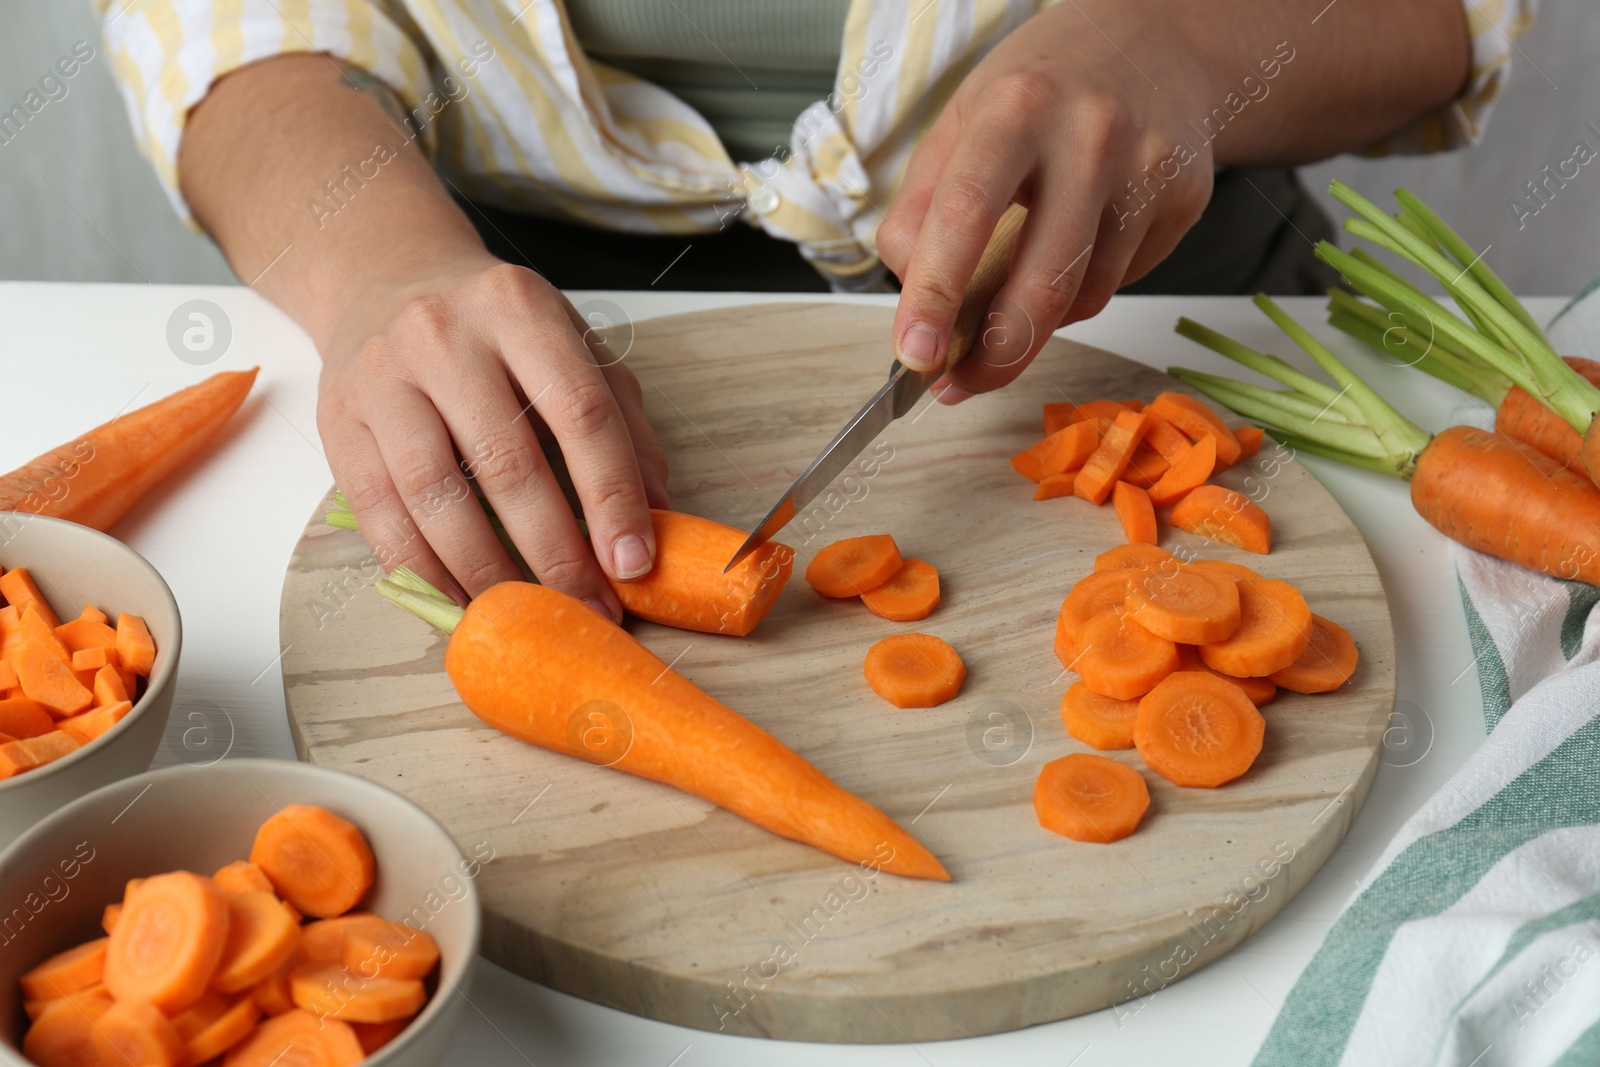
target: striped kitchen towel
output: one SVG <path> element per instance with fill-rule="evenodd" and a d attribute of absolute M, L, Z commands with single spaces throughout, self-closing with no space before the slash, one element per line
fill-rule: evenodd
<path fill-rule="evenodd" d="M 1600 1063 L 1600 609 L 1600 588 L 1548 578 L 1456 545 L 1455 560 L 1490 734 L 1472 758 L 1402 827 L 1295 985 L 1254 1062 L 1257 1067 L 1423 1067 L 1597 1067 Z M 1551 338 L 1560 352 L 1595 356 L 1600 344 L 1600 292 L 1587 293 L 1552 324 Z"/>

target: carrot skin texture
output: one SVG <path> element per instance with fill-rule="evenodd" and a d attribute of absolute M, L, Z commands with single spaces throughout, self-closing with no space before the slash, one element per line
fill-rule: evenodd
<path fill-rule="evenodd" d="M 465 704 L 484 721 L 509 735 L 556 752 L 605 762 L 619 770 L 681 788 L 782 836 L 806 843 L 853 862 L 866 862 L 896 874 L 948 881 L 949 875 L 938 861 L 883 813 L 843 789 L 771 735 L 698 689 L 627 634 L 575 599 L 540 585 L 509 581 L 492 587 L 469 604 L 446 649 L 445 666 Z M 628 736 L 598 758 L 584 748 L 586 732 L 599 714 L 613 737 Z"/>
<path fill-rule="evenodd" d="M 200 451 L 232 416 L 252 388 L 258 370 L 222 372 L 140 409 L 118 417 L 0 477 L 0 511 L 21 511 L 61 518 L 105 531 L 152 487 Z"/>
<path fill-rule="evenodd" d="M 1584 436 L 1554 412 L 1517 386 L 1512 386 L 1500 403 L 1496 413 L 1495 430 L 1515 440 L 1531 445 L 1542 453 L 1558 461 L 1580 474 L 1586 474 L 1583 458 Z M 1593 384 L 1600 385 L 1600 362 L 1580 357 L 1562 357 L 1568 365 Z"/>
<path fill-rule="evenodd" d="M 647 621 L 686 630 L 744 636 L 752 632 L 773 606 L 793 571 L 794 551 L 785 545 L 769 540 L 726 575 L 722 570 L 746 539 L 746 533 L 715 521 L 682 513 L 654 509 L 650 510 L 657 546 L 655 565 L 644 577 L 630 581 L 608 580 L 627 613 Z"/>

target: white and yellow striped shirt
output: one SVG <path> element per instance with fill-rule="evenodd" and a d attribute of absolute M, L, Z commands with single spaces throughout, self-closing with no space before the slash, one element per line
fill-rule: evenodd
<path fill-rule="evenodd" d="M 801 111 L 786 150 L 762 160 L 734 161 L 703 116 L 661 87 L 585 56 L 560 0 L 98 0 L 105 41 L 141 149 L 154 165 L 178 213 L 191 218 L 179 190 L 177 158 L 187 115 L 218 78 L 255 60 L 290 52 L 325 52 L 380 79 L 398 94 L 441 175 L 461 194 L 512 209 L 573 219 L 604 228 L 650 233 L 715 231 L 737 217 L 797 245 L 838 288 L 859 287 L 875 274 L 874 232 L 900 181 L 912 147 L 968 71 L 1000 39 L 1049 2 L 1030 0 L 850 0 L 832 93 Z M 1463 0 L 1473 46 L 1473 75 L 1459 99 L 1367 150 L 1374 154 L 1441 150 L 1476 142 L 1508 72 L 1512 42 L 1532 20 L 1538 0 Z"/>

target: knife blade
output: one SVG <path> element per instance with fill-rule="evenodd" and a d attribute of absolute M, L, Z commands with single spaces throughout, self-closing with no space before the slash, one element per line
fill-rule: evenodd
<path fill-rule="evenodd" d="M 888 379 L 846 423 L 777 501 L 724 568 L 726 574 L 774 536 L 839 475 L 894 421 L 908 412 L 942 373 L 967 355 L 978 335 L 984 314 L 1006 278 L 1014 246 L 1027 211 L 1014 203 L 1003 213 L 980 258 L 956 318 L 944 367 L 930 372 L 918 372 L 893 359 Z"/>

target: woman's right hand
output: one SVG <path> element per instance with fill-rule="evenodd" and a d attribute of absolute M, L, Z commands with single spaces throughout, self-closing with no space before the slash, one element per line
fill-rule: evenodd
<path fill-rule="evenodd" d="M 522 575 L 490 523 L 465 476 L 469 473 L 494 509 L 513 544 L 541 582 L 581 599 L 615 620 L 622 610 L 606 576 L 625 581 L 649 572 L 656 552 L 649 507 L 666 507 L 666 462 L 644 413 L 639 384 L 561 294 L 536 273 L 471 250 L 408 279 L 387 279 L 347 305 L 324 345 L 317 422 L 336 479 L 384 569 L 404 563 L 437 586 L 463 598 Z M 583 536 L 541 442 L 559 447 L 587 521 L 589 538 Z"/>

